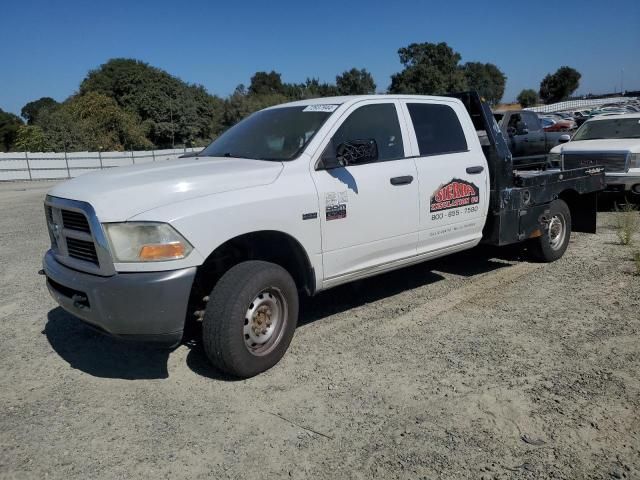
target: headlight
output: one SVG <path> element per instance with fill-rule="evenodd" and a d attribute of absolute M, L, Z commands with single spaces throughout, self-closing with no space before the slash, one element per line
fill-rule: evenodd
<path fill-rule="evenodd" d="M 640 153 L 632 153 L 630 156 L 630 165 L 629 163 L 630 168 L 640 168 Z"/>
<path fill-rule="evenodd" d="M 552 165 L 553 166 L 561 166 L 562 156 L 562 154 L 556 153 L 549 153 L 547 156 L 548 163 Z"/>
<path fill-rule="evenodd" d="M 141 222 L 126 222 L 124 223 L 108 223 L 104 225 L 115 262 L 146 262 L 174 260 L 185 258 L 194 248 L 173 227 L 165 223 Z"/>

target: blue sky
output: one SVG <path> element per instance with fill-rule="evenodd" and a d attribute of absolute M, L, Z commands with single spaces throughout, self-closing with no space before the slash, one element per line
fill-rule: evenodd
<path fill-rule="evenodd" d="M 310 76 L 333 82 L 337 74 L 351 67 L 368 68 L 382 92 L 389 84 L 391 74 L 401 69 L 396 50 L 413 42 L 447 42 L 467 61 L 495 62 L 508 77 L 505 101 L 513 100 L 521 88 L 538 88 L 541 77 L 565 64 L 578 69 L 583 75 L 578 93 L 619 91 L 624 68 L 624 89 L 640 89 L 640 0 L 573 0 L 528 2 L 502 1 L 379 1 L 375 0 L 269 1 L 218 2 L 212 1 L 77 1 L 23 0 L 3 3 L 0 27 L 0 108 L 17 113 L 26 102 L 48 95 L 62 101 L 76 90 L 87 71 L 114 57 L 138 58 L 192 83 L 202 84 L 211 92 L 225 97 L 240 83 L 248 84 L 254 71 L 276 69 L 287 82 L 299 82 Z"/>

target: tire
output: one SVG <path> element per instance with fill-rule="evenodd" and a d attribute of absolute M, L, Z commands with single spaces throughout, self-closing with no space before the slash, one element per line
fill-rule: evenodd
<path fill-rule="evenodd" d="M 298 319 L 299 301 L 296 285 L 290 274 L 278 265 L 263 261 L 245 261 L 233 267 L 222 276 L 213 289 L 204 315 L 202 331 L 204 350 L 211 363 L 220 370 L 234 376 L 244 378 L 252 377 L 274 366 L 284 355 L 293 337 Z"/>
<path fill-rule="evenodd" d="M 550 204 L 549 221 L 548 228 L 544 229 L 544 233 L 531 241 L 530 248 L 531 253 L 536 260 L 542 262 L 552 262 L 562 257 L 567 249 L 569 243 L 571 232 L 571 215 L 568 205 L 563 200 L 557 199 Z"/>

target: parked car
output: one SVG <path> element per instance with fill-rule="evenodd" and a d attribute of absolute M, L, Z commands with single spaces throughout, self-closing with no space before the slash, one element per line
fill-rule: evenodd
<path fill-rule="evenodd" d="M 379 95 L 310 99 L 277 106 L 254 113 L 218 137 L 195 159 L 123 167 L 87 174 L 52 187 L 44 204 L 52 248 L 44 255 L 44 269 L 50 293 L 62 307 L 99 330 L 115 336 L 174 345 L 181 341 L 186 317 L 202 323 L 202 341 L 205 353 L 216 368 L 239 377 L 253 376 L 275 365 L 285 353 L 297 327 L 300 294 L 312 295 L 338 285 L 474 247 L 482 241 L 496 246 L 525 242 L 540 261 L 553 261 L 564 255 L 572 231 L 596 232 L 596 196 L 604 181 L 603 172 L 587 167 L 568 172 L 514 172 L 509 151 L 488 107 L 475 92 L 451 97 Z M 482 148 L 477 131 L 485 131 L 489 144 Z"/>
<path fill-rule="evenodd" d="M 541 121 L 543 121 L 543 129 L 547 132 L 563 132 L 570 131 L 576 128 L 576 122 L 572 119 L 565 119 L 562 115 L 558 114 L 548 114 L 540 117 Z M 544 124 L 544 119 L 552 121 L 547 123 L 547 125 Z"/>
<path fill-rule="evenodd" d="M 547 164 L 547 156 L 551 148 L 557 144 L 562 132 L 545 132 L 539 118 L 535 112 L 525 110 L 495 111 L 494 116 L 507 141 L 513 157 L 514 166 L 519 169 L 530 169 L 545 168 Z"/>
<path fill-rule="evenodd" d="M 549 158 L 551 162 L 561 165 L 562 169 L 571 169 L 592 166 L 604 166 L 606 174 L 606 190 L 612 192 L 630 192 L 636 195 L 640 195 L 640 113 L 620 115 L 599 115 L 589 120 L 583 124 L 569 141 L 552 149 Z"/>

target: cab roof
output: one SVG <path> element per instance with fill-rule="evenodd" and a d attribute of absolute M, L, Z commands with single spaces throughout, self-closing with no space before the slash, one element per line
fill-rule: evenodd
<path fill-rule="evenodd" d="M 393 100 L 397 99 L 412 100 L 423 100 L 428 99 L 452 102 L 451 101 L 457 102 L 460 101 L 452 97 L 420 95 L 386 94 L 374 94 L 372 95 L 361 95 L 341 96 L 323 97 L 300 100 L 276 105 L 267 108 L 269 109 L 287 107 L 305 106 L 321 104 L 334 105 L 341 105 L 369 99 L 386 99 Z"/>

